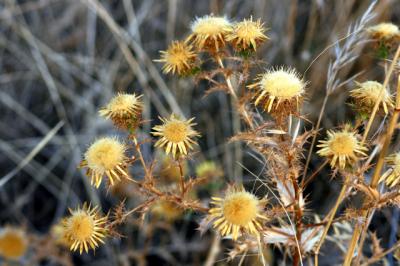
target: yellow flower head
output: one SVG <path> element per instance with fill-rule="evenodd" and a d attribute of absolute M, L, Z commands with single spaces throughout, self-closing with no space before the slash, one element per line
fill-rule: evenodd
<path fill-rule="evenodd" d="M 197 178 L 210 179 L 216 180 L 223 176 L 223 172 L 220 166 L 218 165 L 213 161 L 204 161 L 197 166 L 195 170 Z"/>
<path fill-rule="evenodd" d="M 195 69 L 197 54 L 192 50 L 192 46 L 184 42 L 178 41 L 174 41 L 168 48 L 166 51 L 161 51 L 161 59 L 155 61 L 164 63 L 163 72 L 167 74 L 169 73 L 176 74 L 183 76 L 189 74 L 191 70 Z"/>
<path fill-rule="evenodd" d="M 367 81 L 362 83 L 357 83 L 357 88 L 350 91 L 350 95 L 354 98 L 356 106 L 362 110 L 371 113 L 374 106 L 379 101 L 382 107 L 386 115 L 388 112 L 388 108 L 392 108 L 394 107 L 392 98 L 388 91 L 383 86 L 381 83 L 374 81 Z"/>
<path fill-rule="evenodd" d="M 192 139 L 199 136 L 198 132 L 197 132 L 191 128 L 196 124 L 191 122 L 195 119 L 184 120 L 180 119 L 174 115 L 171 115 L 169 119 L 167 118 L 160 118 L 163 123 L 164 124 L 153 127 L 154 132 L 152 132 L 153 135 L 159 137 L 159 139 L 154 146 L 162 148 L 165 147 L 165 150 L 168 155 L 171 152 L 174 157 L 178 155 L 187 155 L 189 150 L 193 148 L 192 145 L 197 143 Z"/>
<path fill-rule="evenodd" d="M 23 256 L 26 252 L 28 248 L 28 240 L 25 231 L 20 228 L 14 227 L 6 227 L 0 230 L 0 256 L 1 256 L 8 260 L 16 260 Z"/>
<path fill-rule="evenodd" d="M 172 202 L 167 200 L 159 199 L 151 208 L 151 212 L 158 217 L 163 218 L 168 221 L 172 222 L 182 217 L 183 211 L 183 209 L 179 208 L 179 206 Z"/>
<path fill-rule="evenodd" d="M 126 129 L 132 129 L 136 128 L 140 121 L 143 104 L 140 99 L 142 96 L 138 96 L 135 94 L 120 93 L 112 99 L 104 108 L 100 109 L 99 114 L 102 116 L 112 120 L 115 125 L 119 128 Z"/>
<path fill-rule="evenodd" d="M 391 155 L 386 158 L 386 162 L 389 166 L 389 168 L 382 176 L 379 182 L 384 181 L 388 187 L 393 187 L 400 183 L 400 152 Z"/>
<path fill-rule="evenodd" d="M 245 232 L 259 237 L 259 233 L 262 229 L 262 225 L 259 221 L 263 219 L 265 220 L 268 218 L 261 214 L 265 204 L 265 200 L 260 200 L 254 195 L 245 191 L 243 187 L 238 188 L 230 187 L 227 191 L 224 198 L 213 197 L 211 203 L 216 206 L 209 210 L 209 215 L 213 222 L 213 227 L 220 232 L 222 236 L 231 235 L 234 241 L 237 239 L 241 232 Z"/>
<path fill-rule="evenodd" d="M 91 179 L 91 184 L 98 188 L 102 181 L 103 176 L 107 176 L 109 181 L 111 185 L 114 185 L 115 181 L 120 181 L 122 176 L 129 179 L 129 176 L 126 169 L 127 163 L 127 157 L 125 156 L 126 146 L 115 138 L 109 137 L 105 137 L 95 141 L 88 149 L 84 156 L 85 158 L 82 162 L 80 166 L 87 167 L 87 174 Z"/>
<path fill-rule="evenodd" d="M 235 24 L 232 32 L 227 35 L 227 41 L 231 42 L 233 46 L 237 51 L 241 51 L 250 49 L 256 51 L 257 46 L 261 43 L 268 39 L 264 33 L 265 29 L 263 25 L 260 20 L 254 21 L 250 18 L 249 20 L 244 19 L 243 21 Z"/>
<path fill-rule="evenodd" d="M 106 235 L 106 231 L 105 224 L 107 220 L 107 217 L 102 217 L 99 215 L 97 207 L 91 208 L 90 206 L 88 207 L 84 204 L 83 208 L 79 208 L 75 210 L 70 210 L 70 216 L 64 219 L 63 222 L 64 231 L 71 250 L 75 251 L 79 249 L 80 255 L 84 249 L 86 253 L 88 253 L 89 247 L 94 250 L 100 243 L 104 243 L 104 239 Z"/>
<path fill-rule="evenodd" d="M 320 144 L 316 146 L 322 148 L 316 152 L 321 156 L 330 158 L 330 163 L 331 167 L 339 166 L 339 168 L 344 169 L 347 163 L 351 163 L 357 160 L 360 155 L 366 156 L 365 151 L 368 149 L 362 145 L 358 140 L 355 132 L 351 132 L 347 127 L 341 131 L 334 132 L 332 131 L 327 131 L 328 139 L 320 141 Z"/>
<path fill-rule="evenodd" d="M 276 109 L 280 103 L 287 102 L 294 102 L 298 105 L 299 100 L 302 98 L 306 84 L 299 78 L 299 74 L 295 70 L 291 69 L 286 70 L 282 68 L 278 70 L 271 70 L 259 76 L 259 80 L 255 83 L 249 86 L 250 89 L 256 89 L 255 104 L 256 106 L 261 104 L 266 111 L 270 112 L 275 102 L 276 102 L 275 107 Z"/>
<path fill-rule="evenodd" d="M 187 41 L 192 43 L 197 49 L 201 50 L 205 50 L 218 51 L 225 46 L 226 37 L 228 33 L 232 32 L 232 25 L 226 17 L 218 17 L 211 15 L 208 15 L 198 18 L 192 23 L 191 27 L 192 33 L 188 36 Z"/>
<path fill-rule="evenodd" d="M 400 35 L 399 27 L 396 25 L 392 23 L 380 23 L 367 29 L 368 33 L 370 34 L 372 38 L 386 40 L 391 39 L 395 37 L 399 37 Z"/>

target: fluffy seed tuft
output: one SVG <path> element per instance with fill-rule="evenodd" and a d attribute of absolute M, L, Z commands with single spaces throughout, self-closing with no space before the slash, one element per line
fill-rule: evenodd
<path fill-rule="evenodd" d="M 102 116 L 112 120 L 115 126 L 122 129 L 135 129 L 139 124 L 141 117 L 141 113 L 143 108 L 143 104 L 140 99 L 142 95 L 138 96 L 135 94 L 120 93 L 112 99 L 106 106 L 99 110 L 99 114 Z"/>
<path fill-rule="evenodd" d="M 122 177 L 129 179 L 129 176 L 126 170 L 127 163 L 127 159 L 125 155 L 126 147 L 123 143 L 119 142 L 116 138 L 109 137 L 105 137 L 95 141 L 88 149 L 85 154 L 84 159 L 81 164 L 82 167 L 87 167 L 87 174 L 91 179 L 91 184 L 98 188 L 102 181 L 103 176 L 107 176 L 109 181 L 111 185 L 114 185 L 115 181 L 120 181 Z"/>
<path fill-rule="evenodd" d="M 216 52 L 223 48 L 225 46 L 227 34 L 232 31 L 232 25 L 226 17 L 219 17 L 211 15 L 207 15 L 202 17 L 198 18 L 192 23 L 191 27 L 192 33 L 188 37 L 186 41 L 191 43 L 199 50 L 206 50 Z"/>

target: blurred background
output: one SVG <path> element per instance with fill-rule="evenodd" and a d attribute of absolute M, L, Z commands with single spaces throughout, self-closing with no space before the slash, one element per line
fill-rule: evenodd
<path fill-rule="evenodd" d="M 316 120 L 324 98 L 328 65 L 334 54 L 334 43 L 348 34 L 348 29 L 365 11 L 372 1 L 366 0 L 241 0 L 222 1 L 168 0 L 162 1 L 103 0 L 0 0 L 0 224 L 22 225 L 35 234 L 43 234 L 66 213 L 68 207 L 74 208 L 85 200 L 101 205 L 104 213 L 121 199 L 105 189 L 97 190 L 91 187 L 83 171 L 77 168 L 86 148 L 99 136 L 122 134 L 113 128 L 112 124 L 99 117 L 97 112 L 117 91 L 144 93 L 145 110 L 144 118 L 153 121 L 144 125 L 141 132 L 146 136 L 159 115 L 167 116 L 172 112 L 181 112 L 187 117 L 196 117 L 197 129 L 202 135 L 200 141 L 201 151 L 196 158 L 200 160 L 209 159 L 216 161 L 223 167 L 226 181 L 234 180 L 234 162 L 232 158 L 232 143 L 226 142 L 234 133 L 229 123 L 232 113 L 227 95 L 219 92 L 203 97 L 209 87 L 206 82 L 195 83 L 191 78 L 180 79 L 162 74 L 160 64 L 153 62 L 172 40 L 185 38 L 190 31 L 190 25 L 195 17 L 212 13 L 236 20 L 252 17 L 265 23 L 270 40 L 256 52 L 261 60 L 257 71 L 273 66 L 290 65 L 303 74 L 316 57 L 304 77 L 309 83 L 304 111 L 311 123 L 303 125 L 309 129 Z M 123 232 L 126 238 L 111 240 L 94 254 L 73 257 L 74 265 L 179 265 L 202 265 L 206 259 L 213 237 L 208 233 L 202 237 L 195 229 L 200 218 L 188 213 L 184 218 L 148 237 L 146 227 Z M 339 73 L 341 81 L 359 72 L 357 80 L 363 81 L 367 79 L 383 81 L 383 66 L 371 50 L 365 48 L 369 43 L 361 43 L 356 47 L 362 55 Z M 340 181 L 330 180 L 328 168 L 306 191 L 310 201 L 309 208 L 322 215 L 331 207 L 340 188 Z M 346 101 L 348 95 L 346 91 L 355 84 L 349 83 L 339 88 L 331 97 L 322 124 L 322 128 L 331 128 L 354 118 Z M 375 6 L 373 23 L 390 21 L 398 25 L 400 21 L 400 2 L 396 0 L 379 0 Z M 372 227 L 385 235 L 390 235 L 391 212 L 384 213 L 374 220 Z M 244 146 L 243 165 L 255 172 L 260 168 Z M 226 265 L 226 249 L 220 251 L 218 265 Z M 154 152 L 148 144 L 145 148 L 145 157 L 150 158 Z M 274 254 L 279 257 L 279 251 L 271 250 L 271 263 L 276 263 Z M 251 176 L 243 170 L 244 182 L 252 182 Z M 312 159 L 310 169 L 319 163 L 317 157 Z M 321 265 L 330 265 L 331 258 L 324 258 Z M 57 265 L 44 260 L 42 265 Z"/>

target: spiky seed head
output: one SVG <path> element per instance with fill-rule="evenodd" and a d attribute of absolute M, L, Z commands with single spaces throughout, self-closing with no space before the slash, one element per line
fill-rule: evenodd
<path fill-rule="evenodd" d="M 26 252 L 28 248 L 28 238 L 24 230 L 18 227 L 6 226 L 0 230 L 0 256 L 8 260 L 16 260 L 22 257 Z"/>
<path fill-rule="evenodd" d="M 230 21 L 225 17 L 220 17 L 211 15 L 208 15 L 198 18 L 192 23 L 191 28 L 192 33 L 188 37 L 186 41 L 191 43 L 199 50 L 205 50 L 213 52 L 216 52 L 225 47 L 227 33 L 228 35 L 232 30 L 232 25 Z"/>
<path fill-rule="evenodd" d="M 277 70 L 270 70 L 260 76 L 257 82 L 247 87 L 255 90 L 255 105 L 262 105 L 263 109 L 270 113 L 273 108 L 277 108 L 281 103 L 286 102 L 295 102 L 297 107 L 299 102 L 303 97 L 306 84 L 302 80 L 297 72 L 293 69 L 286 69 L 282 68 Z"/>
<path fill-rule="evenodd" d="M 104 176 L 107 176 L 109 181 L 110 185 L 114 185 L 115 182 L 121 180 L 121 178 L 125 178 L 130 179 L 126 169 L 127 163 L 127 158 L 125 154 L 126 149 L 125 145 L 115 138 L 111 137 L 104 137 L 97 140 L 89 147 L 84 156 L 85 158 L 82 162 L 80 166 L 87 167 L 87 173 L 91 180 L 92 185 L 98 188 L 100 185 Z"/>
<path fill-rule="evenodd" d="M 328 138 L 320 141 L 320 144 L 316 147 L 322 148 L 316 152 L 321 156 L 329 158 L 331 167 L 333 168 L 337 166 L 341 169 L 345 169 L 346 164 L 350 164 L 355 161 L 361 156 L 366 156 L 365 152 L 368 149 L 362 145 L 357 138 L 355 131 L 350 131 L 349 128 L 345 128 L 340 131 L 327 131 Z"/>
<path fill-rule="evenodd" d="M 185 76 L 191 73 L 191 72 L 196 66 L 196 62 L 197 54 L 193 51 L 192 46 L 184 42 L 180 41 L 173 41 L 170 45 L 166 51 L 160 51 L 161 58 L 155 61 L 164 63 L 163 68 L 163 72 L 167 74 L 171 73 L 173 74 L 177 74 L 181 76 Z"/>
<path fill-rule="evenodd" d="M 213 197 L 211 203 L 215 206 L 209 210 L 209 216 L 213 222 L 213 227 L 220 232 L 222 236 L 231 235 L 232 239 L 236 240 L 242 232 L 245 232 L 255 236 L 259 236 L 259 232 L 263 229 L 260 220 L 265 220 L 268 218 L 262 215 L 262 211 L 265 205 L 265 200 L 259 200 L 254 194 L 245 191 L 243 187 L 230 187 L 223 198 Z"/>
<path fill-rule="evenodd" d="M 193 123 L 194 117 L 188 120 L 180 119 L 176 115 L 172 114 L 169 118 L 159 118 L 164 124 L 153 127 L 153 135 L 159 138 L 154 147 L 165 148 L 166 154 L 172 153 L 173 157 L 176 157 L 180 155 L 187 155 L 189 150 L 193 149 L 193 145 L 197 142 L 192 138 L 198 137 L 200 134 L 191 128 L 196 124 Z"/>
<path fill-rule="evenodd" d="M 386 23 L 382 23 L 369 27 L 367 30 L 369 34 L 370 34 L 372 38 L 377 39 L 386 40 L 391 39 L 395 37 L 400 37 L 400 31 L 398 26 L 392 23 L 390 23 L 384 22 Z"/>
<path fill-rule="evenodd" d="M 393 187 L 400 183 L 400 152 L 394 154 L 392 154 L 388 156 L 385 160 L 389 167 L 389 169 L 384 173 L 380 179 L 380 182 L 384 181 L 388 187 Z"/>
<path fill-rule="evenodd" d="M 158 217 L 162 218 L 170 222 L 172 222 L 182 217 L 183 211 L 177 204 L 167 200 L 159 199 L 151 208 L 151 212 Z"/>
<path fill-rule="evenodd" d="M 88 254 L 89 248 L 93 250 L 98 247 L 99 243 L 104 243 L 104 239 L 107 231 L 105 225 L 108 217 L 103 217 L 99 214 L 97 206 L 92 208 L 89 206 L 87 207 L 85 203 L 82 208 L 78 208 L 75 210 L 70 210 L 70 216 L 63 220 L 63 225 L 65 234 L 67 238 L 68 243 L 70 243 L 70 248 L 73 252 L 79 249 L 80 254 L 84 251 Z"/>
<path fill-rule="evenodd" d="M 99 114 L 107 119 L 111 119 L 116 127 L 123 129 L 135 129 L 139 125 L 143 108 L 143 104 L 141 100 L 142 95 L 137 96 L 136 94 L 120 93 L 113 98 L 112 98 L 110 102 L 104 107 L 99 110 Z"/>
<path fill-rule="evenodd" d="M 374 81 L 368 81 L 361 83 L 356 83 L 357 87 L 350 91 L 350 96 L 354 98 L 354 102 L 355 106 L 363 112 L 371 113 L 375 105 L 379 101 L 380 103 L 380 107 L 383 107 L 384 113 L 387 114 L 389 109 L 393 108 L 394 106 L 392 97 L 386 88 L 384 88 L 382 84 L 378 82 Z"/>
<path fill-rule="evenodd" d="M 223 172 L 221 168 L 218 164 L 213 161 L 204 161 L 197 166 L 195 170 L 197 178 L 210 179 L 216 180 L 223 176 Z"/>
<path fill-rule="evenodd" d="M 233 30 L 227 36 L 227 41 L 231 42 L 236 51 L 242 51 L 251 50 L 256 51 L 258 45 L 269 38 L 264 34 L 265 30 L 264 25 L 261 20 L 253 21 L 252 17 L 248 20 L 244 19 L 243 21 L 237 23 L 233 26 Z"/>

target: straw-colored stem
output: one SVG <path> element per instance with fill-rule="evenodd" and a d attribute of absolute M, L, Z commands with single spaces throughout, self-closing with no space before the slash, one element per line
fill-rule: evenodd
<path fill-rule="evenodd" d="M 328 221 L 325 227 L 322 235 L 319 241 L 315 251 L 315 261 L 314 266 L 318 266 L 318 258 L 319 252 L 326 237 L 334 218 L 339 206 L 343 200 L 345 194 L 349 186 L 350 179 L 350 175 L 346 175 L 346 178 L 343 185 L 338 197 L 336 201 L 333 209 L 329 212 L 328 217 Z"/>
<path fill-rule="evenodd" d="M 372 179 L 370 184 L 372 188 L 376 188 L 379 181 L 381 171 L 383 167 L 384 163 L 384 159 L 387 151 L 399 116 L 400 110 L 400 81 L 398 81 L 397 88 L 395 109 L 389 124 L 389 126 L 384 139 L 384 144 L 379 156 Z M 357 224 L 352 237 L 347 253 L 345 257 L 344 266 L 350 266 L 355 249 L 360 235 L 362 230 L 362 226 L 361 224 Z M 390 79 L 390 77 L 395 65 L 400 54 L 400 45 L 399 45 L 388 72 L 386 76 L 384 84 L 384 88 L 386 87 Z M 368 133 L 373 116 L 371 115 L 366 131 L 364 134 L 364 141 Z M 367 217 L 369 211 L 365 209 L 362 213 L 362 217 Z M 377 109 L 377 105 L 379 102 L 374 106 L 374 110 Z M 367 230 L 368 228 L 366 225 L 363 230 Z"/>
<path fill-rule="evenodd" d="M 185 182 L 184 178 L 185 178 L 184 176 L 182 164 L 180 159 L 178 159 L 179 170 L 180 174 L 180 184 L 182 197 L 184 196 L 185 192 Z"/>
<path fill-rule="evenodd" d="M 391 64 L 388 72 L 385 78 L 383 85 L 383 87 L 375 104 L 368 122 L 363 136 L 362 143 L 366 143 L 365 142 L 367 138 L 376 114 L 381 101 L 382 96 L 390 80 L 390 77 L 393 71 L 396 64 L 395 64 L 400 54 L 400 44 L 397 49 Z"/>

